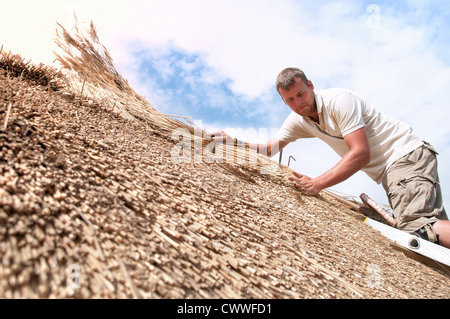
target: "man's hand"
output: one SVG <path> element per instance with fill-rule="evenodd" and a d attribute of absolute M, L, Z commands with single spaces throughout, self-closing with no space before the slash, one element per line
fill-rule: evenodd
<path fill-rule="evenodd" d="M 218 131 L 220 132 L 211 133 L 206 136 L 207 138 L 212 140 L 212 141 L 225 143 L 226 144 L 232 144 L 234 143 L 234 139 L 225 132 L 223 131 Z"/>
<path fill-rule="evenodd" d="M 311 178 L 305 175 L 300 174 L 294 171 L 293 172 L 293 173 L 295 177 L 289 177 L 289 180 L 293 182 L 295 186 L 301 190 L 303 192 L 309 195 L 315 196 L 318 195 L 323 188 L 320 187 L 317 181 L 317 179 Z"/>
<path fill-rule="evenodd" d="M 284 142 L 275 137 L 266 143 L 259 144 L 257 143 L 249 143 L 239 140 L 235 139 L 227 134 L 227 133 L 223 131 L 212 133 L 206 135 L 206 138 L 216 142 L 221 143 L 243 147 L 255 150 L 259 153 L 270 157 L 281 151 L 285 147 L 290 143 Z"/>

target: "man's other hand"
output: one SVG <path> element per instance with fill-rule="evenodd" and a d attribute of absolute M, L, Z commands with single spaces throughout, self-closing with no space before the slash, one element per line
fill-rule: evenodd
<path fill-rule="evenodd" d="M 293 182 L 295 186 L 308 195 L 310 195 L 315 196 L 319 194 L 322 189 L 318 184 L 317 179 L 311 178 L 305 175 L 300 174 L 294 171 L 293 172 L 293 173 L 295 177 L 289 177 L 289 180 Z"/>

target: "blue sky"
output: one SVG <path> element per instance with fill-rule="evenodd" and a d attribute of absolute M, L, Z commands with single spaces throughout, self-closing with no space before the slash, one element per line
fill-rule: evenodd
<path fill-rule="evenodd" d="M 178 47 L 173 47 L 161 54 L 155 54 L 151 51 L 141 51 L 133 54 L 138 63 L 140 83 L 148 83 L 149 87 L 156 88 L 160 95 L 151 100 L 157 100 L 159 105 L 153 104 L 159 109 L 167 114 L 188 116 L 209 123 L 215 122 L 219 119 L 226 118 L 223 123 L 231 122 L 240 126 L 246 126 L 250 122 L 257 127 L 264 127 L 270 120 L 269 115 L 265 111 L 269 103 L 274 101 L 263 100 L 259 97 L 247 98 L 244 94 L 235 92 L 231 89 L 232 81 L 226 78 L 220 79 L 215 79 L 214 69 L 206 63 L 200 55 L 184 51 Z"/>
<path fill-rule="evenodd" d="M 280 99 L 274 85 L 277 74 L 286 67 L 293 66 L 302 68 L 318 90 L 333 87 L 345 87 L 361 94 L 382 112 L 400 119 L 411 125 L 417 133 L 434 145 L 439 151 L 440 173 L 445 202 L 450 204 L 450 169 L 447 164 L 450 160 L 450 127 L 447 123 L 450 95 L 450 6 L 447 0 L 359 1 L 353 0 L 331 1 L 267 0 L 173 0 L 93 1 L 17 0 L 2 4 L 3 12 L 22 12 L 21 19 L 9 14 L 0 20 L 0 44 L 38 62 L 52 63 L 54 49 L 53 38 L 57 21 L 70 28 L 73 24 L 73 11 L 77 14 L 81 27 L 93 20 L 98 29 L 100 38 L 112 55 L 118 68 L 137 92 L 145 96 L 162 113 L 191 117 L 209 131 L 223 129 L 236 137 L 254 142 L 265 142 L 282 124 L 289 111 Z M 317 140 L 304 140 L 288 145 L 283 156 L 285 165 L 290 155 L 297 160 L 290 163 L 292 168 L 307 175 L 317 176 L 333 166 L 340 159 L 326 145 Z M 387 202 L 384 191 L 363 173 L 359 173 L 333 189 L 357 196 L 364 191 L 382 204 Z"/>

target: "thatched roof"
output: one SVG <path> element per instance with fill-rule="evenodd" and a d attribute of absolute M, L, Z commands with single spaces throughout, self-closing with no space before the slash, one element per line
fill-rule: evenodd
<path fill-rule="evenodd" d="M 59 40 L 68 55 L 58 56 L 64 67 L 63 74 L 44 66 L 31 65 L 18 56 L 2 50 L 0 60 L 0 297 L 9 298 L 276 298 L 447 298 L 450 294 L 449 271 L 421 263 L 394 249 L 387 240 L 364 223 L 364 215 L 342 204 L 326 192 L 316 197 L 303 196 L 285 180 L 290 171 L 257 154 L 243 154 L 241 150 L 234 150 L 236 157 L 247 158 L 246 163 L 173 163 L 170 154 L 177 142 L 172 140 L 171 131 L 179 126 L 193 132 L 193 127 L 162 115 L 132 89 L 116 70 L 105 48 L 101 47 L 94 29 L 84 36 L 79 33 L 71 35 L 61 28 Z M 273 173 L 261 175 L 261 167 Z"/>

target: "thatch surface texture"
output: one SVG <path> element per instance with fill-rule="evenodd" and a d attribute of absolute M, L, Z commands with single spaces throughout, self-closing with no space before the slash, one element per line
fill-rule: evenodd
<path fill-rule="evenodd" d="M 170 129 L 174 126 L 190 127 L 158 114 L 146 100 L 115 80 L 119 74 L 100 68 L 94 72 L 109 72 L 104 82 L 76 70 L 73 64 L 66 62 L 64 75 L 44 66 L 33 66 L 18 57 L 2 49 L 0 62 L 0 298 L 336 298 L 447 298 L 450 294 L 450 276 L 447 270 L 421 263 L 394 249 L 386 239 L 363 223 L 364 216 L 325 193 L 317 197 L 302 196 L 286 179 L 287 169 L 282 167 L 273 174 L 260 174 L 261 166 L 270 165 L 263 159 L 252 164 L 216 163 L 172 163 L 171 152 L 177 142 L 171 139 Z M 84 55 L 84 62 L 94 61 Z"/>

